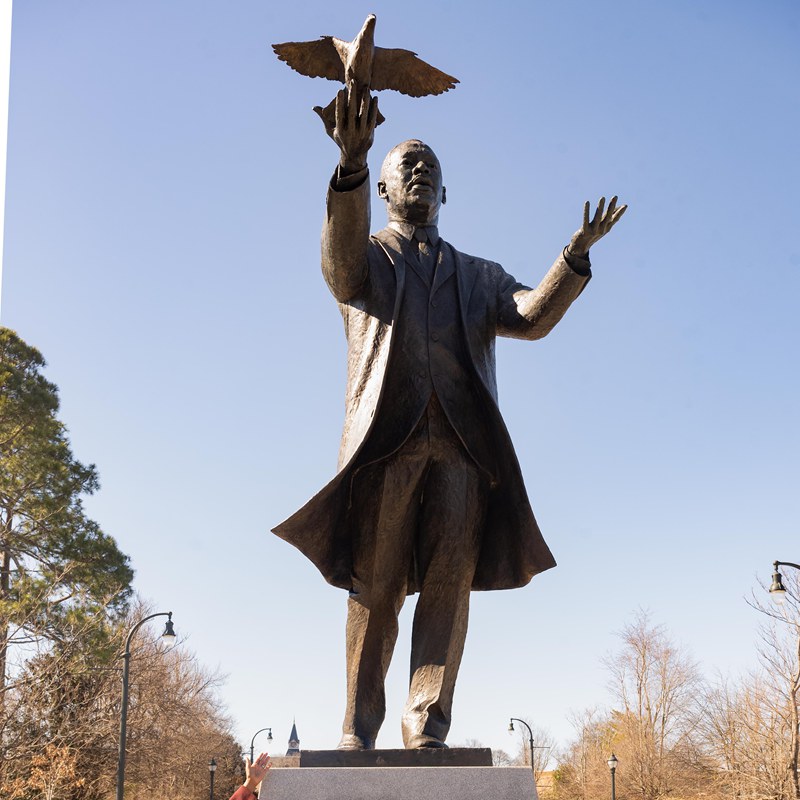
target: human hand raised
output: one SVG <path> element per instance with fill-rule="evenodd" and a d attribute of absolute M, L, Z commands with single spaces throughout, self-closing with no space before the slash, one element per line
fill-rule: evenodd
<path fill-rule="evenodd" d="M 378 118 L 377 97 L 371 97 L 368 87 L 359 91 L 352 84 L 338 92 L 335 101 L 335 125 L 329 133 L 340 149 L 340 165 L 345 172 L 354 172 L 366 167 L 367 155 L 374 139 L 374 132 Z"/>
<path fill-rule="evenodd" d="M 583 225 L 573 236 L 568 246 L 568 253 L 580 258 L 586 258 L 591 247 L 611 230 L 611 229 L 627 210 L 627 204 L 617 208 L 617 196 L 613 196 L 604 213 L 605 198 L 601 197 L 598 203 L 596 211 L 591 221 L 589 220 L 590 210 L 590 204 L 587 200 L 584 206 Z"/>
<path fill-rule="evenodd" d="M 267 753 L 262 753 L 251 763 L 249 758 L 245 757 L 245 768 L 246 778 L 243 785 L 253 793 L 267 774 L 271 766 L 270 759 Z"/>

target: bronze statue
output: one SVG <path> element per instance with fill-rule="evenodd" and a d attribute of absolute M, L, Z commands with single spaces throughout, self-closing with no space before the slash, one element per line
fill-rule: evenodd
<path fill-rule="evenodd" d="M 319 40 L 306 42 L 292 42 L 272 45 L 279 59 L 301 74 L 311 77 L 321 77 L 341 82 L 358 93 L 367 90 L 376 91 L 390 89 L 415 97 L 440 94 L 454 88 L 459 80 L 431 66 L 409 50 L 374 47 L 375 15 L 370 14 L 359 33 L 351 43 L 331 36 L 322 36 Z M 323 109 L 317 105 L 314 110 L 322 119 L 328 134 L 332 135 L 335 123 L 335 100 Z M 376 125 L 385 121 L 379 112 Z"/>
<path fill-rule="evenodd" d="M 450 726 L 453 693 L 466 633 L 470 591 L 521 587 L 555 563 L 534 519 L 513 447 L 497 406 L 494 347 L 496 335 L 535 340 L 549 333 L 590 279 L 589 248 L 617 223 L 627 207 L 601 199 L 591 221 L 589 203 L 584 206 L 583 224 L 536 288 L 525 287 L 495 263 L 461 253 L 438 236 L 438 215 L 446 197 L 439 161 L 431 148 L 416 139 L 399 144 L 385 158 L 377 188 L 387 205 L 388 226 L 371 237 L 368 158 L 377 119 L 377 100 L 365 89 L 350 86 L 336 94 L 332 135 L 340 149 L 340 160 L 329 186 L 322 240 L 322 271 L 343 317 L 348 344 L 346 415 L 336 477 L 302 508 L 273 531 L 311 559 L 330 584 L 349 590 L 347 629 L 347 702 L 340 749 L 372 749 L 385 715 L 384 682 L 398 632 L 398 615 L 407 594 L 419 593 L 413 624 L 410 689 L 401 724 L 406 748 L 443 747 Z"/>

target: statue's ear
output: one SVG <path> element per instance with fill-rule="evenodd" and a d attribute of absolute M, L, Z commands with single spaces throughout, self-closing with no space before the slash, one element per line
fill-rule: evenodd
<path fill-rule="evenodd" d="M 446 187 L 442 186 L 442 204 L 443 206 L 446 202 Z"/>
<path fill-rule="evenodd" d="M 384 200 L 388 200 L 388 196 L 386 190 L 386 183 L 380 180 L 377 184 L 377 193 L 380 198 Z"/>

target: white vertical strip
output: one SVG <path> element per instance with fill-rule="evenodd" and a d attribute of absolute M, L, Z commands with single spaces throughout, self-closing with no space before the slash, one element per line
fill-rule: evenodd
<path fill-rule="evenodd" d="M 12 0 L 0 0 L 0 312 L 2 308 L 2 285 L 5 223 L 6 173 L 8 130 L 11 44 L 12 10 Z"/>

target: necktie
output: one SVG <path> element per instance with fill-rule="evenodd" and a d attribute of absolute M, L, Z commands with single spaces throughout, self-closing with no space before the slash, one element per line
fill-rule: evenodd
<path fill-rule="evenodd" d="M 429 280 L 432 279 L 435 268 L 435 260 L 433 250 L 428 240 L 428 234 L 425 228 L 415 228 L 414 237 L 418 245 L 418 256 L 420 264 Z"/>

